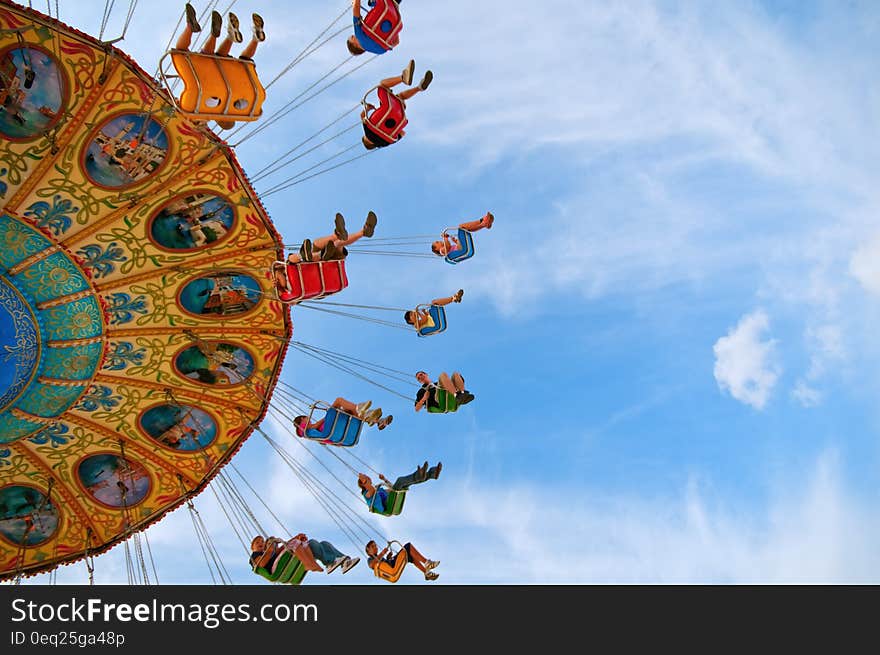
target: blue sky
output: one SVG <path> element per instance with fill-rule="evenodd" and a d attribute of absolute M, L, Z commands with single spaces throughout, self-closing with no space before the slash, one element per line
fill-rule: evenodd
<path fill-rule="evenodd" d="M 462 370 L 477 400 L 452 416 L 415 415 L 409 403 L 290 352 L 282 378 L 315 397 L 371 398 L 396 417 L 390 430 L 365 433 L 356 453 L 392 479 L 426 459 L 445 463 L 441 480 L 412 489 L 404 515 L 376 524 L 384 534 L 413 543 L 441 564 L 439 583 L 880 582 L 878 359 L 877 331 L 880 288 L 878 35 L 880 10 L 871 2 L 682 3 L 448 2 L 404 3 L 402 44 L 239 147 L 239 160 L 252 173 L 353 105 L 365 90 L 415 57 L 417 79 L 429 67 L 436 75 L 431 89 L 409 101 L 409 132 L 403 143 L 267 198 L 266 207 L 287 242 L 323 233 L 338 210 L 356 227 L 370 208 L 380 216 L 377 236 L 422 235 L 493 210 L 497 224 L 476 236 L 478 256 L 457 267 L 421 259 L 349 257 L 350 288 L 337 301 L 402 307 L 465 288 L 464 303 L 450 307 L 448 333 L 423 341 L 400 331 L 300 309 L 293 312 L 296 339 L 405 370 Z M 289 530 L 331 540 L 349 554 L 356 551 L 257 435 L 235 460 L 277 507 Z M 255 8 L 265 17 L 268 39 L 256 55 L 261 77 L 268 81 L 345 5 L 265 3 L 233 7 L 243 20 Z M 148 532 L 162 582 L 203 583 L 209 580 L 184 511 L 178 511 Z M 123 48 L 152 71 L 183 5 L 163 0 L 139 7 Z M 274 85 L 265 107 L 269 114 L 345 57 L 341 35 Z M 196 501 L 237 583 L 256 582 L 210 493 Z M 125 581 L 121 547 L 98 560 L 97 582 Z M 311 574 L 305 583 L 374 583 L 363 563 L 344 577 Z M 62 6 L 62 19 L 96 34 L 103 2 L 73 21 Z M 84 566 L 60 570 L 59 581 L 84 582 Z M 353 132 L 322 151 L 327 156 L 358 139 Z M 298 453 L 289 436 L 267 420 L 266 428 Z M 106 32 L 118 31 L 123 17 L 118 10 Z M 414 569 L 402 581 L 424 584 Z"/>

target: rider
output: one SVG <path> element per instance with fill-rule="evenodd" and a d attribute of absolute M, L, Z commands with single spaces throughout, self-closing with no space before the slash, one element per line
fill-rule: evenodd
<path fill-rule="evenodd" d="M 404 318 L 405 322 L 419 330 L 423 328 L 431 328 L 436 326 L 430 314 L 430 309 L 417 309 L 404 312 Z M 433 299 L 430 305 L 438 307 L 447 305 L 453 302 L 460 303 L 464 292 L 461 288 L 453 295 L 448 297 Z"/>
<path fill-rule="evenodd" d="M 418 467 L 412 474 L 398 477 L 393 484 L 381 472 L 378 477 L 394 491 L 407 491 L 411 485 L 423 483 L 430 479 L 437 479 L 442 471 L 442 462 L 438 462 L 436 466 L 428 468 L 428 463 L 426 460 L 423 465 Z M 363 473 L 358 473 L 358 486 L 368 506 L 377 513 L 381 513 L 385 511 L 388 498 L 388 489 L 382 486 L 375 486 L 370 477 Z"/>
<path fill-rule="evenodd" d="M 442 257 L 447 255 L 450 252 L 461 248 L 461 244 L 455 236 L 451 236 L 444 233 L 443 239 L 432 242 L 432 252 Z M 494 222 L 494 216 L 491 212 L 487 212 L 483 217 L 477 220 L 459 224 L 457 228 L 464 229 L 469 232 L 474 232 L 484 228 L 491 229 Z"/>
<path fill-rule="evenodd" d="M 431 569 L 438 567 L 441 562 L 428 559 L 423 555 L 409 542 L 403 545 L 402 549 L 393 555 L 388 555 L 390 549 L 390 545 L 379 551 L 376 542 L 372 540 L 366 544 L 365 551 L 368 557 L 367 564 L 378 575 L 377 568 L 381 562 L 385 562 L 392 567 L 396 565 L 397 558 L 401 556 L 401 553 L 405 553 L 409 563 L 411 563 L 423 572 L 426 580 L 436 580 L 440 575 Z"/>
<path fill-rule="evenodd" d="M 465 389 L 463 376 L 458 372 L 454 372 L 451 377 L 445 372 L 440 374 L 437 382 L 432 382 L 426 371 L 420 371 L 416 374 L 416 378 L 422 385 L 416 396 L 415 411 L 419 412 L 426 404 L 429 410 L 433 408 L 443 410 L 437 398 L 438 387 L 455 396 L 456 405 L 466 404 L 474 400 L 474 395 Z"/>
<path fill-rule="evenodd" d="M 393 422 L 393 415 L 382 416 L 382 408 L 370 409 L 372 401 L 367 401 L 357 404 L 338 396 L 330 406 L 364 421 L 368 425 L 375 426 L 382 430 Z M 305 431 L 311 429 L 321 431 L 324 427 L 324 417 L 313 423 L 308 423 L 308 417 L 301 415 L 294 418 L 293 421 L 297 434 L 301 437 L 305 436 Z"/>
<path fill-rule="evenodd" d="M 365 135 L 362 139 L 363 146 L 369 150 L 379 147 L 385 147 L 401 139 L 405 133 L 404 129 L 399 129 L 400 123 L 397 118 L 388 116 L 383 122 L 381 126 L 395 134 L 394 139 L 390 141 L 377 132 L 369 123 L 377 111 L 388 109 L 392 103 L 398 102 L 401 106 L 401 115 L 405 112 L 406 105 L 405 101 L 421 91 L 427 90 L 433 78 L 433 72 L 428 70 L 418 86 L 407 89 L 396 95 L 391 89 L 400 84 L 411 85 L 415 68 L 415 63 L 412 59 L 406 68 L 402 71 L 401 75 L 381 80 L 378 90 L 380 109 L 368 103 L 361 113 L 362 122 Z"/>
<path fill-rule="evenodd" d="M 360 0 L 353 0 L 353 16 L 354 34 L 348 38 L 346 43 L 349 51 L 354 57 L 367 52 L 382 54 L 397 46 L 399 42 L 399 33 L 402 29 L 402 23 L 399 11 L 400 0 L 374 0 L 370 3 L 373 7 L 363 19 L 361 15 Z"/>

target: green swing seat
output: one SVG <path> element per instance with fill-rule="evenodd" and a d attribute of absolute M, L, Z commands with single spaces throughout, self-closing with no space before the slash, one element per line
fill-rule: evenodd
<path fill-rule="evenodd" d="M 401 514 L 404 505 L 406 494 L 406 490 L 394 490 L 383 485 L 388 492 L 387 500 L 384 511 L 380 511 L 373 506 L 372 500 L 369 507 L 370 512 L 386 516 L 392 516 Z"/>
<path fill-rule="evenodd" d="M 301 561 L 290 551 L 284 550 L 276 559 L 271 568 L 261 567 L 255 567 L 254 572 L 272 582 L 286 584 L 297 585 L 301 583 L 307 572 Z"/>
<path fill-rule="evenodd" d="M 447 413 L 456 412 L 458 405 L 454 394 L 452 394 L 445 389 L 439 387 L 435 389 L 435 397 L 438 407 L 430 406 L 427 408 L 429 413 Z"/>

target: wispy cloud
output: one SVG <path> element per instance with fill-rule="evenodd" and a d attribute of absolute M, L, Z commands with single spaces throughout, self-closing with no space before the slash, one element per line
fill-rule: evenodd
<path fill-rule="evenodd" d="M 715 356 L 714 375 L 720 389 L 729 392 L 734 398 L 759 410 L 764 408 L 781 372 L 781 366 L 777 363 L 776 340 L 763 338 L 769 327 L 769 318 L 763 310 L 757 310 L 742 317 L 736 326 L 728 331 L 727 335 L 718 339 L 713 348 Z"/>
<path fill-rule="evenodd" d="M 769 496 L 756 504 L 716 496 L 709 482 L 696 477 L 671 496 L 612 495 L 580 488 L 536 486 L 529 482 L 507 483 L 502 487 L 471 479 L 447 478 L 443 494 L 427 489 L 414 489 L 404 516 L 396 517 L 394 526 L 383 525 L 397 538 L 409 540 L 430 557 L 441 560 L 439 583 L 479 584 L 502 583 L 860 583 L 880 581 L 880 525 L 875 507 L 856 498 L 844 483 L 837 454 L 831 450 L 820 455 L 809 469 L 783 479 L 769 480 Z M 176 579 L 186 583 L 205 582 L 208 577 L 181 513 L 177 512 L 150 532 L 161 578 L 171 582 L 165 567 L 174 565 Z M 230 535 L 219 522 L 212 528 L 225 548 L 224 558 L 238 583 L 254 583 L 240 545 L 229 543 Z M 99 582 L 125 582 L 120 547 L 99 562 Z M 363 563 L 343 578 L 335 573 L 334 583 L 378 584 Z M 82 583 L 84 571 L 63 568 L 60 582 Z M 310 523 L 311 532 L 324 538 L 335 533 L 331 523 Z M 426 584 L 414 568 L 403 576 L 401 583 Z M 305 584 L 325 583 L 331 579 L 311 573 Z M 352 549 L 345 541 L 333 538 L 343 550 Z M 207 510 L 212 524 L 217 510 Z"/>

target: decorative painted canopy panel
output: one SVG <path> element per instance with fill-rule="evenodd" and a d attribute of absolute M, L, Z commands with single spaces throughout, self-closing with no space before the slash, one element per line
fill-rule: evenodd
<path fill-rule="evenodd" d="M 165 90 L 121 52 L 38 13 L 0 0 L 0 579 L 47 570 L 106 549 L 159 519 L 206 483 L 228 461 L 264 414 L 292 331 L 288 311 L 273 298 L 268 270 L 283 253 L 280 239 L 229 148 L 207 128 L 177 114 Z"/>

